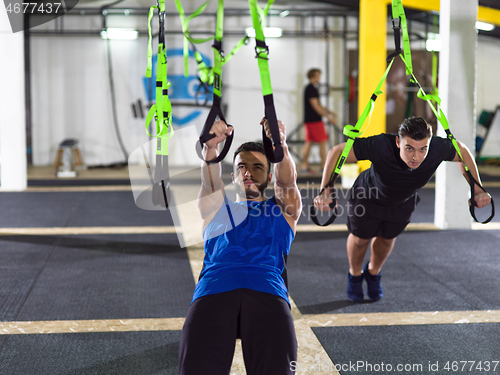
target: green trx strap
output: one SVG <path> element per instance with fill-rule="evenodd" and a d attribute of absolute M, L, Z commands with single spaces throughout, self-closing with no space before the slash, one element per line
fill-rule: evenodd
<path fill-rule="evenodd" d="M 259 68 L 263 96 L 265 109 L 265 117 L 268 121 L 269 127 L 271 132 L 272 140 L 269 140 L 265 133 L 264 127 L 262 127 L 262 136 L 267 158 L 273 163 L 279 163 L 283 158 L 283 151 L 280 136 L 278 122 L 275 109 L 268 61 L 269 49 L 265 42 L 265 38 L 262 23 L 270 8 L 274 0 L 269 0 L 264 11 L 258 5 L 256 0 L 249 0 L 250 11 L 255 32 L 256 45 L 255 50 Z"/>
<path fill-rule="evenodd" d="M 319 194 L 322 194 L 328 187 L 333 188 L 335 181 L 340 173 L 340 171 L 352 148 L 355 139 L 363 134 L 362 127 L 367 118 L 369 119 L 367 126 L 369 125 L 376 98 L 382 93 L 381 89 L 396 57 L 401 55 L 401 34 L 403 38 L 404 53 L 410 63 L 406 65 L 406 74 L 412 74 L 413 70 L 411 64 L 411 53 L 407 28 L 407 24 L 403 6 L 400 0 L 392 0 L 392 20 L 394 33 L 395 49 L 387 58 L 388 65 L 375 91 L 357 122 L 355 126 L 347 125 L 344 128 L 343 134 L 348 137 L 346 144 L 337 163 L 328 183 L 321 189 Z M 331 217 L 323 224 L 320 224 L 317 218 L 316 210 L 314 206 L 310 206 L 310 213 L 312 221 L 316 224 L 322 226 L 326 226 L 332 223 L 337 217 L 336 198 L 331 189 L 330 193 L 333 200 L 329 207 L 334 209 Z"/>
<path fill-rule="evenodd" d="M 194 52 L 194 56 L 197 63 L 197 68 L 199 84 L 196 90 L 195 95 L 196 104 L 199 104 L 198 97 L 201 95 L 205 97 L 203 105 L 206 105 L 208 101 L 208 95 L 210 92 L 209 86 L 213 86 L 214 78 L 214 74 L 213 67 L 206 65 L 201 55 L 197 50 L 194 43 L 192 43 L 192 48 Z M 228 55 L 223 57 L 222 66 L 226 64 L 242 46 L 248 43 L 250 37 L 246 36 L 237 43 L 233 49 Z M 187 72 L 185 74 L 187 77 Z"/>
<path fill-rule="evenodd" d="M 435 51 L 433 51 L 432 54 L 432 86 L 433 89 L 431 94 L 438 95 L 437 80 L 437 76 L 438 64 L 437 55 Z"/>
<path fill-rule="evenodd" d="M 465 172 L 464 176 L 469 184 L 471 191 L 471 204 L 469 208 L 470 213 L 476 222 L 481 222 L 476 218 L 475 211 L 477 204 L 474 198 L 475 187 L 476 183 L 485 193 L 486 191 L 479 182 L 475 180 L 463 159 L 461 153 L 458 143 L 450 130 L 447 119 L 440 107 L 441 100 L 437 93 L 435 77 L 437 76 L 437 60 L 435 54 L 433 56 L 433 94 L 427 95 L 413 73 L 408 33 L 406 25 L 406 19 L 403 6 L 401 0 L 392 0 L 393 20 L 397 18 L 401 19 L 401 25 L 403 33 L 404 55 L 399 53 L 400 58 L 402 59 L 406 67 L 406 74 L 411 75 L 411 79 L 419 88 L 417 97 L 427 102 L 439 122 L 442 126 L 448 138 L 452 143 L 465 168 Z M 491 197 L 492 215 L 482 223 L 488 223 L 494 216 L 495 212 L 493 199 Z M 437 102 L 438 108 L 437 110 L 432 101 Z M 396 47 L 398 46 L 396 38 Z"/>
<path fill-rule="evenodd" d="M 223 121 L 227 123 L 221 108 L 221 85 L 222 67 L 224 58 L 222 48 L 224 8 L 224 0 L 219 0 L 218 3 L 215 37 L 196 39 L 191 37 L 188 25 L 189 21 L 201 14 L 208 4 L 209 0 L 201 6 L 186 19 L 180 0 L 175 0 L 181 21 L 184 35 L 184 47 L 185 75 L 188 75 L 188 66 L 189 46 L 188 41 L 192 43 L 194 48 L 194 43 L 202 43 L 214 39 L 213 47 L 214 51 L 214 65 L 213 69 L 209 68 L 203 62 L 200 54 L 195 49 L 195 58 L 198 63 L 200 74 L 200 86 L 205 88 L 206 95 L 209 91 L 206 84 L 213 84 L 213 96 L 211 109 L 207 118 L 196 146 L 196 150 L 200 158 L 208 163 L 217 163 L 223 160 L 230 148 L 234 134 L 234 132 L 227 138 L 221 151 L 218 156 L 211 160 L 204 160 L 202 153 L 203 145 L 209 140 L 215 136 L 215 134 L 210 134 L 210 130 L 217 116 Z"/>
<path fill-rule="evenodd" d="M 196 146 L 196 150 L 199 157 L 207 163 L 217 163 L 223 160 L 230 148 L 234 135 L 234 131 L 227 137 L 223 147 L 218 156 L 211 160 L 205 160 L 202 153 L 203 145 L 209 140 L 215 136 L 215 134 L 210 134 L 210 130 L 217 116 L 228 125 L 229 125 L 225 119 L 221 106 L 222 71 L 223 53 L 222 46 L 223 28 L 224 6 L 224 0 L 219 0 L 218 5 L 216 27 L 214 42 L 212 46 L 214 51 L 213 84 L 213 93 L 212 106 L 206 120 Z"/>
<path fill-rule="evenodd" d="M 472 217 L 479 222 L 475 215 L 475 208 L 477 204 L 474 199 L 474 191 L 476 183 L 485 193 L 486 191 L 479 182 L 475 180 L 466 164 L 463 160 L 458 144 L 450 130 L 447 120 L 440 107 L 437 111 L 432 102 L 433 99 L 439 106 L 441 99 L 436 95 L 427 95 L 424 91 L 413 73 L 410 47 L 405 14 L 401 0 L 392 0 L 393 25 L 395 40 L 395 52 L 390 55 L 387 59 L 390 63 L 375 93 L 375 98 L 383 83 L 393 62 L 395 57 L 399 56 L 403 61 L 405 65 L 407 75 L 411 75 L 414 82 L 418 85 L 419 89 L 417 96 L 421 99 L 426 100 L 442 126 L 464 165 L 466 172 L 465 177 L 471 188 L 471 199 L 470 212 Z M 374 101 L 373 95 L 372 98 L 358 121 L 355 127 L 347 125 L 344 130 L 344 134 L 349 138 L 345 146 L 330 180 L 325 187 L 323 187 L 319 194 L 321 194 L 328 186 L 332 187 L 335 180 L 351 149 L 356 137 L 362 134 L 358 134 L 357 130 L 362 128 L 362 123 L 373 109 Z M 333 214 L 325 224 L 320 224 L 316 217 L 315 207 L 311 206 L 310 211 L 311 217 L 314 223 L 318 225 L 324 226 L 328 225 L 334 221 L 337 215 L 336 209 L 334 209 Z M 490 217 L 482 223 L 488 223 L 494 217 L 495 211 L 493 198 L 491 198 L 492 213 Z M 330 205 L 330 209 L 336 207 L 336 200 L 331 191 L 333 201 Z M 403 37 L 404 53 L 403 55 L 400 46 L 401 38 L 401 32 Z M 432 70 L 436 69 L 434 64 Z"/>
<path fill-rule="evenodd" d="M 189 28 L 189 22 L 193 19 L 198 16 L 204 11 L 210 0 L 207 1 L 188 17 L 185 16 L 185 12 L 180 1 L 181 0 L 175 0 L 182 26 L 184 37 L 184 66 L 185 76 L 188 76 L 189 43 L 190 43 L 194 52 L 194 56 L 198 66 L 199 79 L 201 83 L 198 88 L 199 90 L 203 86 L 208 93 L 208 88 L 206 85 L 213 85 L 213 68 L 206 65 L 203 61 L 200 53 L 196 49 L 195 44 L 203 43 L 213 39 L 215 37 L 201 38 L 192 38 Z M 237 51 L 244 45 L 248 43 L 249 37 L 246 36 L 239 41 L 228 55 L 222 58 L 222 65 L 228 62 Z M 221 26 L 221 32 L 222 30 L 222 24 Z"/>
<path fill-rule="evenodd" d="M 152 34 L 151 23 L 154 13 L 154 9 L 158 9 L 159 23 L 159 37 L 156 70 L 156 103 L 149 110 L 146 120 L 146 131 L 148 135 L 157 138 L 156 153 L 156 162 L 155 173 L 153 181 L 153 204 L 168 207 L 169 191 L 168 156 L 168 140 L 173 134 L 171 104 L 168 95 L 168 89 L 170 84 L 167 80 L 167 59 L 164 36 L 165 8 L 164 0 L 159 0 L 156 5 L 150 8 L 148 19 L 148 31 L 149 35 L 148 46 L 148 59 L 146 73 L 146 78 L 151 78 L 152 68 Z M 157 126 L 153 135 L 149 132 L 149 127 L 154 117 Z"/>
<path fill-rule="evenodd" d="M 403 5 L 401 0 L 392 0 L 392 19 L 394 34 L 395 47 L 395 51 L 387 57 L 387 62 L 388 62 L 396 57 L 401 54 L 401 35 L 403 42 L 403 51 L 405 60 L 409 63 L 406 66 L 406 74 L 408 75 L 412 74 L 413 70 L 412 64 L 410 44 L 406 18 Z"/>
<path fill-rule="evenodd" d="M 464 176 L 469 184 L 471 189 L 471 204 L 469 208 L 470 213 L 476 222 L 481 222 L 476 218 L 475 211 L 475 207 L 478 205 L 474 199 L 475 187 L 476 183 L 485 193 L 486 191 L 482 186 L 472 175 L 469 168 L 467 166 L 464 161 L 457 141 L 450 130 L 448 121 L 441 109 L 441 100 L 439 96 L 431 94 L 426 94 L 422 87 L 412 72 L 412 78 L 419 88 L 417 95 L 418 98 L 427 101 L 431 109 L 442 126 L 448 138 L 452 143 L 465 168 L 465 174 Z M 481 223 L 488 223 L 494 217 L 495 211 L 493 199 L 492 197 L 491 200 L 492 212 L 490 217 Z M 407 63 L 403 56 L 399 55 L 405 64 Z M 435 107 L 432 101 L 436 101 L 438 108 Z"/>
<path fill-rule="evenodd" d="M 213 37 L 203 38 L 192 38 L 189 28 L 189 21 L 202 13 L 210 2 L 210 0 L 208 0 L 198 8 L 188 17 L 185 16 L 185 13 L 180 0 L 175 0 L 176 5 L 179 15 L 181 23 L 184 36 L 184 41 L 183 45 L 184 51 L 184 65 L 185 75 L 188 76 L 188 62 L 189 52 L 188 54 L 189 46 L 189 42 L 194 43 L 203 43 L 209 40 L 213 40 Z"/>
<path fill-rule="evenodd" d="M 335 181 L 340 173 L 340 171 L 348 156 L 357 137 L 361 136 L 369 125 L 372 113 L 375 105 L 375 101 L 382 92 L 381 88 L 386 79 L 394 61 L 394 57 L 390 62 L 379 83 L 375 91 L 370 98 L 363 112 L 357 121 L 355 126 L 347 125 L 344 127 L 343 134 L 348 138 L 334 170 L 329 181 L 320 191 L 318 195 L 322 194 L 328 187 L 333 188 Z M 331 189 L 330 193 L 333 200 L 329 207 L 334 209 L 331 217 L 323 224 L 319 223 L 314 205 L 310 206 L 310 215 L 313 222 L 320 226 L 326 226 L 332 223 L 338 215 L 337 211 L 336 198 Z M 364 129 L 362 128 L 367 118 L 368 122 Z"/>
<path fill-rule="evenodd" d="M 223 63 L 223 65 L 227 63 L 243 46 L 244 45 L 248 44 L 250 37 L 247 35 L 245 35 L 233 48 L 230 53 L 225 56 Z"/>
<path fill-rule="evenodd" d="M 197 72 L 198 72 L 197 78 L 199 82 L 198 86 L 195 91 L 195 101 L 196 105 L 201 105 L 206 106 L 208 102 L 210 91 L 209 86 L 213 86 L 213 73 L 212 68 L 207 66 L 203 60 L 202 55 L 198 52 L 193 43 L 194 56 L 198 66 Z M 199 99 L 200 95 L 203 103 L 201 104 Z"/>
<path fill-rule="evenodd" d="M 432 53 L 432 82 L 431 80 L 432 86 L 432 94 L 434 95 L 438 95 L 437 81 L 438 67 L 438 57 L 436 51 L 433 50 Z M 437 23 L 438 17 L 434 15 L 434 26 L 436 30 L 437 28 Z"/>

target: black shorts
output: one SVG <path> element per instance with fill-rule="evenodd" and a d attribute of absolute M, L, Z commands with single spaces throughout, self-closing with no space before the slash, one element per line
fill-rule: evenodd
<path fill-rule="evenodd" d="M 288 303 L 282 298 L 271 294 L 259 292 L 247 289 L 238 289 L 233 291 L 200 297 L 193 302 L 190 306 L 182 332 L 179 353 L 179 375 L 229 375 L 234 353 L 236 339 L 240 337 L 247 374 L 252 375 L 284 375 L 293 374 L 291 362 L 297 360 L 297 345 L 293 321 Z"/>
<path fill-rule="evenodd" d="M 349 200 L 347 224 L 349 231 L 356 236 L 363 239 L 369 239 L 375 237 L 380 236 L 386 239 L 391 239 L 396 237 L 403 232 L 406 227 L 410 222 L 411 216 L 420 198 L 416 195 L 400 205 L 392 206 L 383 206 L 369 199 L 352 197 Z"/>

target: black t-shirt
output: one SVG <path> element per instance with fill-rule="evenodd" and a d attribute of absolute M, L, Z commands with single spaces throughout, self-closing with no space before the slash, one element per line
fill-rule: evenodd
<path fill-rule="evenodd" d="M 319 93 L 317 89 L 314 85 L 310 84 L 306 86 L 304 93 L 304 122 L 314 122 L 321 121 L 322 117 L 315 111 L 310 102 L 310 98 L 319 98 Z"/>
<path fill-rule="evenodd" d="M 362 172 L 354 184 L 356 188 L 356 194 L 365 193 L 365 197 L 374 200 L 378 203 L 387 206 L 398 205 L 413 197 L 431 178 L 442 161 L 452 161 L 455 157 L 456 151 L 451 141 L 442 137 L 432 136 L 426 158 L 417 169 L 410 169 L 403 161 L 400 156 L 400 150 L 396 144 L 396 134 L 382 134 L 366 138 L 357 138 L 354 143 L 353 148 L 357 160 L 369 160 L 373 163 L 370 168 Z"/>

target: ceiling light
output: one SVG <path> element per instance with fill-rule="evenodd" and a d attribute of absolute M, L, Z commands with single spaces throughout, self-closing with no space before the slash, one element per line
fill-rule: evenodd
<path fill-rule="evenodd" d="M 281 18 L 287 17 L 290 13 L 290 11 L 288 10 L 286 10 L 282 12 L 279 14 L 279 17 L 283 17 Z"/>
<path fill-rule="evenodd" d="M 138 35 L 138 31 L 136 30 L 131 29 L 113 28 L 107 28 L 109 29 L 102 30 L 101 33 L 101 37 L 104 39 L 113 39 L 130 40 L 137 39 Z"/>
<path fill-rule="evenodd" d="M 441 47 L 441 41 L 438 39 L 428 39 L 430 40 L 426 40 L 426 50 L 429 51 L 440 51 Z"/>
<path fill-rule="evenodd" d="M 425 47 L 427 51 L 440 51 L 441 47 L 441 43 L 440 34 L 436 33 L 427 33 L 427 38 L 425 42 Z"/>
<path fill-rule="evenodd" d="M 264 35 L 265 37 L 274 38 L 272 37 L 277 38 L 282 36 L 282 29 L 278 27 L 265 27 L 264 30 Z M 255 37 L 256 35 L 254 27 L 250 27 L 245 29 L 246 33 L 247 36 L 251 37 Z"/>
<path fill-rule="evenodd" d="M 486 31 L 492 31 L 494 28 L 495 30 L 495 25 L 492 24 L 479 21 L 478 20 L 475 24 L 476 29 Z"/>

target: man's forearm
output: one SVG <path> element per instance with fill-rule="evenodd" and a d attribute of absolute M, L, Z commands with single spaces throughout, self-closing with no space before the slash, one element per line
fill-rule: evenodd
<path fill-rule="evenodd" d="M 208 193 L 212 193 L 220 189 L 223 185 L 222 175 L 220 163 L 210 163 L 202 162 L 201 172 L 202 188 L 208 192 Z M 209 148 L 205 146 L 203 152 L 205 160 L 211 160 L 218 156 L 218 147 L 213 148 Z"/>
<path fill-rule="evenodd" d="M 342 144 L 335 146 L 331 149 L 328 154 L 322 176 L 321 187 L 323 187 L 327 185 L 335 169 L 340 156 L 342 153 L 345 144 Z"/>
<path fill-rule="evenodd" d="M 284 155 L 282 161 L 276 164 L 275 165 L 275 169 L 276 183 L 283 187 L 291 187 L 295 185 L 296 179 L 297 177 L 295 164 L 289 153 L 288 147 L 286 144 L 282 144 L 283 148 Z"/>
<path fill-rule="evenodd" d="M 478 208 L 482 208 L 487 206 L 491 201 L 491 196 L 487 192 L 483 190 L 481 186 L 481 182 L 476 163 L 472 155 L 466 146 L 461 145 L 460 150 L 462 156 L 463 162 L 459 161 L 459 168 L 466 178 L 470 184 L 474 182 L 470 181 L 467 175 L 465 175 L 465 170 L 464 163 L 468 168 L 473 177 L 475 178 L 478 184 L 475 184 L 474 189 L 474 194 L 471 198 L 475 203 Z"/>
<path fill-rule="evenodd" d="M 334 112 L 329 110 L 329 109 L 325 107 L 321 107 L 321 112 L 323 112 L 319 115 L 326 117 L 330 117 L 329 116 L 334 114 Z"/>
<path fill-rule="evenodd" d="M 458 161 L 458 165 L 461 172 L 465 177 L 466 173 L 466 170 L 463 164 L 465 163 L 465 164 L 468 168 L 473 176 L 480 185 L 482 183 L 481 182 L 477 167 L 475 162 L 467 148 L 467 152 L 461 151 L 464 163 Z M 479 188 L 479 186 L 476 187 Z"/>

